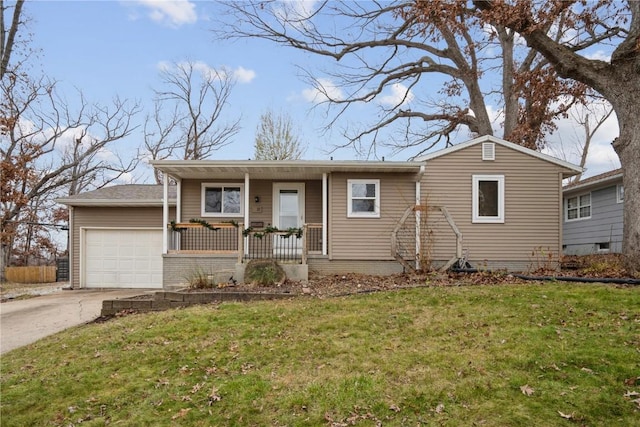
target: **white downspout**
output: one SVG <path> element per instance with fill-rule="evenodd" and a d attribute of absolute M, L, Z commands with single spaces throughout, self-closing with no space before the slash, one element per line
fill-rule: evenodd
<path fill-rule="evenodd" d="M 73 206 L 69 206 L 69 218 L 68 225 L 69 229 L 67 232 L 67 246 L 68 250 L 69 270 L 69 282 L 72 289 L 74 288 L 74 283 L 75 277 L 74 270 L 75 260 L 74 262 L 75 253 L 74 236 L 75 238 L 74 222 L 75 224 L 74 218 L 75 212 Z M 78 288 L 82 286 L 79 280 L 77 286 Z M 82 241 L 83 240 L 79 239 L 79 245 L 82 245 Z M 78 254 L 82 253 L 80 249 Z M 78 233 L 80 232 L 78 229 Z"/>
<path fill-rule="evenodd" d="M 416 183 L 415 192 L 415 200 L 416 208 L 415 212 L 416 230 L 416 237 L 415 241 L 416 245 L 415 249 L 416 251 L 416 257 L 415 262 L 416 270 L 420 270 L 421 266 L 420 264 L 421 244 L 421 212 L 420 208 L 421 204 L 421 180 L 424 174 L 425 168 L 422 164 Z"/>
<path fill-rule="evenodd" d="M 176 179 L 176 215 L 175 222 L 177 223 L 181 223 L 181 190 L 182 180 L 180 179 Z"/>
<path fill-rule="evenodd" d="M 328 233 L 327 229 L 328 219 L 327 217 L 328 213 L 328 202 L 327 187 L 328 189 L 327 180 L 327 173 L 323 173 L 322 178 L 322 255 L 325 256 L 327 255 L 327 239 Z"/>
<path fill-rule="evenodd" d="M 168 195 L 168 189 L 169 177 L 165 172 L 163 175 L 163 236 L 163 242 L 162 253 L 167 255 L 168 251 L 168 230 L 169 218 Z"/>
<path fill-rule="evenodd" d="M 249 198 L 250 184 L 249 173 L 245 173 L 244 182 L 245 191 L 244 192 L 244 229 L 248 228 L 250 225 L 250 221 L 249 217 L 250 213 L 250 196 Z M 248 243 L 249 243 L 248 239 L 244 239 L 244 255 L 248 254 Z"/>

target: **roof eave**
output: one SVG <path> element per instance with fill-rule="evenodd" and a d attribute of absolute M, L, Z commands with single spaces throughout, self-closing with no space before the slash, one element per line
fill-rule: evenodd
<path fill-rule="evenodd" d="M 99 207 L 103 206 L 118 207 L 156 207 L 163 206 L 163 200 L 141 200 L 97 199 L 74 199 L 64 198 L 62 199 L 54 199 L 57 203 L 75 207 L 77 206 L 88 207 Z M 176 206 L 176 200 L 169 200 L 169 206 Z"/>
<path fill-rule="evenodd" d="M 199 161 L 159 160 L 150 162 L 154 168 L 176 179 L 204 178 L 215 177 L 216 173 L 228 177 L 232 175 L 238 178 L 247 174 L 260 177 L 257 179 L 282 179 L 283 174 L 292 179 L 320 179 L 322 174 L 327 173 L 408 173 L 419 174 L 423 162 L 391 161 L 258 161 L 253 160 L 245 161 L 234 160 L 216 161 L 201 160 Z"/>
<path fill-rule="evenodd" d="M 623 173 L 618 174 L 594 181 L 586 182 L 582 184 L 579 183 L 575 185 L 567 186 L 563 188 L 563 192 L 567 193 L 576 190 L 583 190 L 588 188 L 592 188 L 615 182 L 623 178 Z"/>

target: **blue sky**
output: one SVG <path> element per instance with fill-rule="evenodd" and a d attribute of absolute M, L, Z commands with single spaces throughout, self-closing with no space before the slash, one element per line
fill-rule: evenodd
<path fill-rule="evenodd" d="M 242 116 L 242 131 L 234 138 L 235 142 L 213 154 L 213 159 L 244 159 L 252 157 L 254 136 L 260 115 L 268 109 L 289 114 L 302 139 L 308 146 L 305 159 L 350 159 L 357 158 L 353 150 L 345 149 L 331 154 L 327 152 L 334 144 L 345 143 L 339 132 L 324 135 L 319 131 L 326 122 L 322 109 L 313 109 L 313 91 L 300 77 L 296 65 L 313 66 L 316 58 L 257 39 L 228 42 L 216 41 L 210 30 L 219 11 L 215 2 L 135 0 L 123 1 L 28 1 L 24 10 L 34 20 L 29 24 L 35 47 L 42 50 L 40 61 L 45 74 L 57 80 L 69 100 L 74 97 L 73 87 L 81 88 L 88 100 L 106 103 L 114 96 L 139 100 L 148 108 L 153 97 L 152 87 L 159 87 L 159 64 L 188 60 L 202 62 L 213 68 L 227 67 L 237 73 L 238 82 L 233 91 L 227 112 L 230 118 Z M 618 131 L 614 120 L 606 125 L 594 143 L 588 166 L 590 175 L 618 167 L 617 158 L 610 147 L 610 142 Z M 576 127 L 570 122 L 562 122 L 560 134 L 553 138 L 549 153 L 564 155 L 568 161 L 577 161 L 572 149 Z M 119 150 L 124 153 L 143 143 L 141 130 L 119 145 Z M 382 151 L 388 160 L 406 160 L 412 153 L 407 151 L 395 155 Z M 352 122 L 363 118 L 364 111 L 353 110 L 348 117 Z M 558 141 L 562 141 L 563 150 L 559 149 Z M 387 96 L 394 96 L 390 89 Z"/>

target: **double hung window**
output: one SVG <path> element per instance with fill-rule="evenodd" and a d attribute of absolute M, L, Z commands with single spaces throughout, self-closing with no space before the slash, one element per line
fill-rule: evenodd
<path fill-rule="evenodd" d="M 571 197 L 566 200 L 566 212 L 565 217 L 567 221 L 590 218 L 591 216 L 591 193 Z"/>
<path fill-rule="evenodd" d="M 348 217 L 359 217 L 380 218 L 380 180 L 352 179 L 347 181 L 347 189 Z"/>
<path fill-rule="evenodd" d="M 202 183 L 202 216 L 206 216 L 213 217 L 218 216 L 231 217 L 243 215 L 244 207 L 243 194 L 244 184 L 230 184 Z"/>

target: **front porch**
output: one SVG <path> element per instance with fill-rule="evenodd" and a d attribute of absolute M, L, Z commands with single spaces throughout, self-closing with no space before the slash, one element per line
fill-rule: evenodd
<path fill-rule="evenodd" d="M 190 282 L 190 275 L 206 275 L 208 280 L 214 283 L 225 283 L 231 281 L 243 282 L 246 265 L 251 259 L 271 259 L 276 261 L 285 271 L 289 279 L 304 282 L 308 281 L 308 256 L 322 256 L 322 224 L 305 224 L 300 228 L 292 228 L 285 230 L 278 230 L 273 227 L 245 228 L 243 223 L 228 222 L 210 223 L 201 220 L 187 223 L 170 223 L 168 227 L 168 249 L 164 259 L 165 278 L 172 277 L 171 271 L 176 269 L 180 270 L 181 278 L 173 278 L 173 282 Z"/>
<path fill-rule="evenodd" d="M 308 255 L 322 255 L 323 225 L 318 223 L 305 224 L 300 228 L 290 228 L 286 230 L 279 230 L 273 227 L 249 227 L 245 228 L 243 223 L 228 222 L 212 223 L 200 220 L 187 223 L 177 223 L 173 222 L 168 225 L 168 235 L 167 254 L 198 254 L 216 256 L 235 257 L 237 263 L 241 264 L 253 259 L 273 259 L 281 263 L 300 264 L 307 264 Z"/>
<path fill-rule="evenodd" d="M 218 272 L 241 282 L 247 262 L 252 259 L 275 259 L 285 270 L 290 279 L 307 281 L 309 269 L 326 272 L 351 271 L 366 271 L 395 272 L 402 269 L 391 253 L 390 236 L 407 200 L 413 201 L 424 166 L 418 163 L 401 162 L 301 161 L 182 161 L 164 160 L 151 163 L 164 174 L 163 234 L 163 283 L 167 288 L 185 282 L 185 276 L 195 269 Z M 170 184 L 176 187 L 176 213 L 171 213 L 167 202 Z M 386 205 L 379 203 L 384 198 Z"/>

